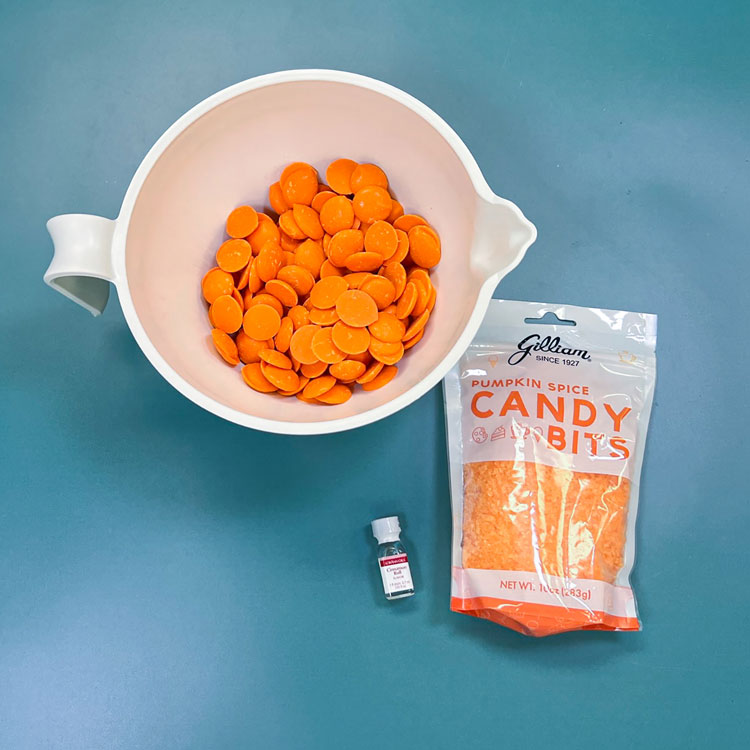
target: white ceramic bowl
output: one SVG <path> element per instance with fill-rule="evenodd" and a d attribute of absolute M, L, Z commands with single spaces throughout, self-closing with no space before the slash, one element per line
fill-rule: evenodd
<path fill-rule="evenodd" d="M 116 284 L 120 303 L 133 335 L 152 364 L 176 389 L 203 408 L 240 425 L 277 433 L 316 434 L 350 429 L 381 419 L 410 404 L 439 382 L 471 342 L 498 282 L 519 263 L 537 232 L 514 204 L 493 194 L 467 148 L 453 130 L 427 106 L 392 86 L 355 74 L 324 70 L 298 70 L 265 75 L 236 84 L 202 101 L 173 124 L 150 150 L 132 179 L 117 220 L 79 214 L 56 216 L 47 223 L 56 251 L 44 281 L 97 315 L 106 305 L 110 282 Z M 423 214 L 442 236 L 443 259 L 433 274 L 439 297 L 423 339 L 400 363 L 398 376 L 388 385 L 371 393 L 357 390 L 347 404 L 321 407 L 257 393 L 248 388 L 238 372 L 221 362 L 212 345 L 199 283 L 222 240 L 225 217 L 237 205 L 248 203 L 260 209 L 267 205 L 267 188 L 289 161 L 307 161 L 323 172 L 328 163 L 339 156 L 379 164 L 387 173 L 397 196 L 408 212 Z"/>

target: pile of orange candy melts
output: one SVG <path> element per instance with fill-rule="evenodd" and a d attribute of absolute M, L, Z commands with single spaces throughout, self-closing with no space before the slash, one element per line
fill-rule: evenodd
<path fill-rule="evenodd" d="M 226 222 L 227 239 L 216 252 L 216 265 L 203 276 L 202 288 L 216 350 L 230 366 L 242 365 L 242 376 L 246 384 L 258 392 L 289 396 L 314 404 L 341 404 L 349 399 L 356 384 L 370 392 L 392 381 L 404 352 L 420 342 L 437 297 L 429 273 L 441 260 L 441 244 L 437 232 L 419 215 L 405 214 L 402 205 L 390 195 L 387 176 L 378 166 L 340 158 L 327 167 L 324 185 L 312 165 L 300 162 L 289 164 L 269 190 L 270 213 L 278 216 L 277 220 L 246 205 L 233 209 Z"/>

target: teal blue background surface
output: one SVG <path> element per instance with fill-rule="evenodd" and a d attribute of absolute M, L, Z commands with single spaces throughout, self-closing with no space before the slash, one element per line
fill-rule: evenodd
<path fill-rule="evenodd" d="M 0 215 L 2 222 L 2 292 L 0 296 L 0 746 L 3 750 L 323 748 L 631 748 L 746 748 L 748 732 L 748 534 L 748 259 L 750 8 L 746 2 L 404 2 L 17 2 L 0 3 Z M 576 633 L 537 641 L 449 611 L 450 517 L 442 396 L 439 387 L 394 417 L 348 434 L 306 438 L 272 436 L 233 426 L 194 406 L 164 382 L 137 348 L 114 297 L 98 320 L 41 284 L 52 248 L 43 223 L 64 211 L 116 215 L 130 178 L 151 144 L 182 113 L 214 91 L 257 74 L 294 67 L 331 67 L 361 72 L 399 86 L 437 110 L 465 140 L 495 191 L 517 202 L 539 229 L 539 240 L 495 296 L 653 312 L 659 314 L 659 379 L 644 469 L 634 585 L 645 629 L 637 634 Z M 388 604 L 381 594 L 368 522 L 387 512 L 401 514 L 419 593 L 412 599 Z"/>

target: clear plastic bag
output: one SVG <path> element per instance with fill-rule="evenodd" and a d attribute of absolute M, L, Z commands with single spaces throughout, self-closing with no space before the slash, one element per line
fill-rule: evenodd
<path fill-rule="evenodd" d="M 541 636 L 578 629 L 639 630 L 640 623 L 629 579 L 635 552 L 635 527 L 641 466 L 655 380 L 656 315 L 535 303 L 493 300 L 474 342 L 444 381 L 453 515 L 451 610 L 488 619 L 528 635 Z"/>

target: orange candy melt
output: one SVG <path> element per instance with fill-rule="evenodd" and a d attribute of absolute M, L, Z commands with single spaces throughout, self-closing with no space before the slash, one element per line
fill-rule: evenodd
<path fill-rule="evenodd" d="M 313 335 L 311 346 L 313 352 L 319 361 L 329 364 L 334 364 L 342 361 L 346 358 L 346 354 L 335 345 L 332 338 L 332 327 L 322 327 Z"/>
<path fill-rule="evenodd" d="M 349 290 L 340 295 L 336 303 L 336 310 L 341 320 L 348 325 L 355 327 L 364 327 L 369 325 L 377 320 L 378 314 L 377 306 L 374 300 L 366 293 L 360 290 Z"/>
<path fill-rule="evenodd" d="M 277 390 L 276 386 L 270 383 L 264 375 L 259 362 L 248 364 L 242 368 L 242 376 L 248 386 L 259 392 L 266 393 L 271 393 Z"/>
<path fill-rule="evenodd" d="M 397 303 L 396 316 L 400 319 L 408 318 L 413 310 L 418 298 L 418 293 L 416 284 L 413 282 L 408 282 L 405 287 L 404 291 Z"/>
<path fill-rule="evenodd" d="M 215 328 L 211 333 L 213 342 L 217 351 L 226 362 L 235 367 L 240 362 L 237 346 L 235 342 L 230 335 L 219 329 Z"/>
<path fill-rule="evenodd" d="M 381 362 L 375 361 L 368 366 L 366 370 L 356 381 L 359 385 L 364 385 L 374 380 L 383 369 L 385 365 Z"/>
<path fill-rule="evenodd" d="M 393 343 L 402 341 L 406 330 L 405 324 L 394 315 L 382 311 L 375 322 L 368 327 L 371 335 L 380 341 Z"/>
<path fill-rule="evenodd" d="M 356 162 L 352 160 L 343 158 L 336 160 L 330 164 L 326 171 L 326 178 L 330 187 L 337 193 L 344 195 L 352 193 L 351 179 L 353 171 L 359 167 Z"/>
<path fill-rule="evenodd" d="M 309 311 L 304 307 L 300 305 L 296 305 L 289 310 L 288 316 L 292 322 L 295 331 L 305 325 L 309 324 L 310 320 L 309 315 Z"/>
<path fill-rule="evenodd" d="M 216 298 L 212 304 L 209 311 L 209 316 L 213 326 L 228 334 L 235 333 L 242 325 L 243 314 L 242 308 L 237 301 L 232 295 L 223 295 Z"/>
<path fill-rule="evenodd" d="M 314 352 L 312 347 L 313 339 L 316 333 L 321 330 L 319 326 L 311 324 L 302 326 L 292 336 L 290 344 L 290 349 L 292 356 L 302 364 L 314 364 L 320 361 Z"/>
<path fill-rule="evenodd" d="M 407 282 L 407 274 L 401 262 L 393 262 L 386 263 L 380 273 L 394 285 L 394 300 L 399 299 L 403 293 Z"/>
<path fill-rule="evenodd" d="M 431 268 L 439 263 L 441 256 L 441 250 L 439 236 L 430 228 L 423 225 L 418 225 L 411 228 L 408 233 L 410 253 L 413 261 L 419 266 L 426 268 Z"/>
<path fill-rule="evenodd" d="M 260 351 L 259 356 L 260 360 L 267 363 L 283 369 L 292 369 L 292 363 L 290 359 L 283 354 L 272 348 L 266 348 Z"/>
<path fill-rule="evenodd" d="M 243 239 L 229 239 L 223 243 L 217 252 L 216 256 L 216 260 L 218 267 L 227 272 L 233 273 L 242 270 L 248 263 L 252 254 L 252 249 L 249 243 Z"/>
<path fill-rule="evenodd" d="M 294 220 L 296 224 L 305 236 L 315 240 L 322 240 L 324 233 L 319 215 L 317 211 L 309 206 L 301 204 L 294 204 L 292 211 Z"/>
<path fill-rule="evenodd" d="M 202 281 L 202 292 L 205 300 L 210 304 L 214 302 L 217 297 L 224 295 L 231 295 L 234 287 L 234 280 L 231 274 L 223 270 L 218 267 L 214 267 L 205 274 Z"/>
<path fill-rule="evenodd" d="M 290 209 L 279 216 L 279 229 L 288 237 L 295 240 L 301 240 L 306 239 L 307 236 L 297 223 L 293 209 Z"/>
<path fill-rule="evenodd" d="M 402 204 L 398 200 L 393 199 L 391 212 L 388 216 L 387 221 L 392 224 L 397 219 L 404 215 L 404 209 Z"/>
<path fill-rule="evenodd" d="M 249 236 L 257 227 L 259 222 L 257 212 L 250 206 L 244 205 L 238 207 L 231 212 L 226 222 L 226 233 L 232 238 L 243 238 Z"/>
<path fill-rule="evenodd" d="M 368 391 L 375 390 L 384 386 L 390 382 L 396 375 L 398 371 L 398 368 L 394 366 L 381 366 L 381 368 L 373 378 L 362 384 L 363 390 Z M 362 382 L 361 377 L 358 382 Z"/>
<path fill-rule="evenodd" d="M 249 364 L 260 361 L 260 353 L 263 349 L 270 348 L 274 342 L 262 341 L 258 341 L 249 337 L 243 330 L 239 330 L 236 335 L 235 341 L 237 348 L 240 361 L 246 364 Z"/>
<path fill-rule="evenodd" d="M 418 333 L 411 338 L 403 341 L 404 350 L 406 351 L 418 343 L 422 338 L 426 329 L 422 328 Z"/>
<path fill-rule="evenodd" d="M 320 214 L 322 210 L 323 205 L 330 199 L 336 196 L 336 193 L 329 190 L 325 190 L 317 193 L 312 202 L 311 207 Z"/>
<path fill-rule="evenodd" d="M 342 321 L 338 321 L 333 325 L 332 334 L 332 340 L 337 347 L 348 355 L 354 355 L 366 352 L 370 343 L 370 332 L 365 328 L 358 328 L 350 326 Z"/>
<path fill-rule="evenodd" d="M 311 379 L 305 387 L 302 392 L 306 398 L 315 399 L 329 391 L 336 385 L 337 381 L 336 377 L 329 375 L 322 375 L 322 376 Z"/>
<path fill-rule="evenodd" d="M 284 307 L 292 307 L 298 303 L 298 295 L 294 288 L 288 283 L 277 278 L 268 281 L 265 286 L 266 291 L 278 299 Z"/>
<path fill-rule="evenodd" d="M 268 215 L 259 212 L 258 217 L 258 225 L 255 230 L 247 239 L 251 246 L 254 255 L 258 254 L 263 246 L 268 242 L 279 242 L 281 237 L 281 233 L 278 227 Z"/>
<path fill-rule="evenodd" d="M 295 255 L 297 265 L 301 266 L 310 272 L 315 278 L 319 277 L 321 267 L 326 258 L 324 251 L 320 243 L 308 238 L 298 246 Z"/>
<path fill-rule="evenodd" d="M 294 330 L 293 323 L 290 317 L 287 316 L 282 319 L 277 333 L 274 340 L 274 345 L 277 351 L 283 353 L 288 351 Z"/>
<path fill-rule="evenodd" d="M 331 365 L 328 372 L 343 383 L 348 383 L 352 382 L 362 375 L 366 369 L 366 365 L 359 361 L 348 359 Z"/>
<path fill-rule="evenodd" d="M 255 265 L 257 274 L 264 283 L 274 278 L 282 264 L 283 256 L 283 252 L 279 244 L 273 241 L 269 241 L 263 247 L 258 254 Z"/>
<path fill-rule="evenodd" d="M 371 276 L 363 281 L 359 288 L 371 296 L 374 300 L 379 310 L 383 310 L 393 303 L 396 297 L 396 290 L 394 285 L 389 279 L 384 276 Z"/>
<path fill-rule="evenodd" d="M 272 209 L 278 214 L 282 214 L 290 208 L 284 198 L 280 183 L 278 182 L 273 184 L 269 188 L 269 202 Z"/>
<path fill-rule="evenodd" d="M 355 219 L 354 210 L 351 200 L 344 196 L 335 196 L 326 201 L 323 205 L 320 211 L 320 223 L 327 234 L 333 235 L 340 231 L 352 228 Z"/>
<path fill-rule="evenodd" d="M 336 305 L 337 301 L 342 294 L 348 290 L 348 284 L 344 277 L 332 276 L 320 280 L 315 284 L 310 293 L 309 299 L 315 307 L 322 309 L 332 308 Z"/>
<path fill-rule="evenodd" d="M 428 223 L 421 216 L 414 214 L 404 214 L 393 221 L 394 228 L 408 233 L 409 230 L 415 226 L 420 225 L 425 225 Z"/>
<path fill-rule="evenodd" d="M 355 215 L 358 218 L 364 223 L 370 223 L 380 220 L 386 219 L 390 214 L 392 207 L 392 200 L 386 188 L 371 185 L 363 188 L 355 193 L 352 201 Z"/>
<path fill-rule="evenodd" d="M 295 264 L 291 264 L 280 269 L 277 274 L 277 279 L 285 282 L 296 292 L 298 296 L 305 296 L 309 294 L 315 283 L 315 278 L 309 270 L 301 266 Z"/>
<path fill-rule="evenodd" d="M 303 165 L 286 176 L 282 175 L 281 184 L 282 192 L 284 199 L 287 204 L 292 206 L 296 203 L 310 205 L 318 190 L 318 185 L 317 174 L 311 166 L 307 165 Z"/>
<path fill-rule="evenodd" d="M 387 190 L 388 186 L 388 180 L 384 171 L 375 164 L 366 163 L 356 166 L 351 175 L 350 180 L 351 192 L 355 193 L 364 188 L 372 186 L 379 187 Z"/>
<path fill-rule="evenodd" d="M 284 397 L 295 396 L 306 404 L 344 404 L 358 385 L 367 392 L 387 385 L 397 374 L 396 362 L 423 337 L 438 294 L 429 274 L 441 259 L 440 237 L 421 215 L 405 213 L 403 205 L 391 197 L 387 175 L 378 165 L 339 158 L 328 166 L 323 185 L 314 166 L 301 161 L 288 165 L 268 190 L 268 202 L 278 220 L 247 205 L 236 206 L 226 219 L 226 239 L 216 251 L 216 264 L 201 279 L 201 294 L 208 304 L 212 343 L 222 359 L 232 367 L 242 363 L 242 377 L 251 389 Z"/>
<path fill-rule="evenodd" d="M 344 402 L 348 401 L 352 394 L 352 390 L 348 386 L 341 384 L 337 384 L 332 388 L 321 396 L 317 397 L 317 401 L 322 403 L 331 405 L 344 403 Z"/>
<path fill-rule="evenodd" d="M 261 304 L 268 305 L 274 308 L 278 313 L 280 317 L 284 314 L 284 307 L 278 299 L 272 295 L 266 292 L 261 292 L 252 296 L 250 299 L 245 301 L 245 310 L 249 310 L 253 306 Z"/>
<path fill-rule="evenodd" d="M 277 334 L 280 328 L 281 320 L 279 313 L 271 305 L 259 304 L 250 308 L 245 314 L 242 323 L 243 330 L 249 337 L 258 340 L 268 340 Z"/>
<path fill-rule="evenodd" d="M 324 326 L 331 326 L 338 322 L 339 318 L 335 308 L 323 309 L 313 307 L 309 312 L 310 322 L 317 325 Z"/>
<path fill-rule="evenodd" d="M 332 236 L 327 248 L 326 252 L 331 263 L 340 268 L 346 266 L 346 261 L 350 256 L 363 250 L 364 244 L 364 238 L 362 232 L 357 229 L 346 229 L 338 232 Z"/>
<path fill-rule="evenodd" d="M 266 380 L 281 391 L 295 391 L 299 384 L 299 376 L 291 368 L 279 367 L 261 360 L 260 366 L 261 371 Z"/>
<path fill-rule="evenodd" d="M 399 240 L 396 231 L 392 225 L 382 219 L 374 222 L 369 228 L 365 234 L 364 243 L 365 250 L 371 252 L 376 252 L 383 256 L 383 260 L 387 260 L 394 255 L 398 247 Z"/>
<path fill-rule="evenodd" d="M 328 368 L 327 363 L 319 361 L 311 364 L 302 364 L 300 370 L 303 375 L 311 379 L 317 378 L 325 373 Z"/>
<path fill-rule="evenodd" d="M 375 271 L 380 268 L 383 262 L 383 256 L 379 253 L 365 251 L 352 254 L 345 260 L 345 265 L 349 270 L 357 272 L 370 271 Z"/>

